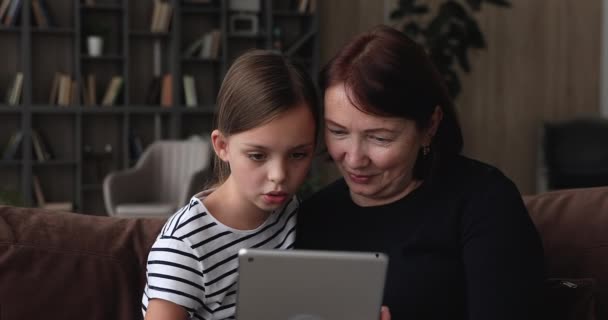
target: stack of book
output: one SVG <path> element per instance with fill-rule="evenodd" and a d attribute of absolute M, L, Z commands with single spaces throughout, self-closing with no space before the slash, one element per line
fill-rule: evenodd
<path fill-rule="evenodd" d="M 217 29 L 213 29 L 200 37 L 190 44 L 184 53 L 184 57 L 196 57 L 206 59 L 216 59 L 219 57 L 221 40 L 221 31 Z"/>
<path fill-rule="evenodd" d="M 72 79 L 71 75 L 60 72 L 56 72 L 53 80 L 49 97 L 49 104 L 61 106 L 65 107 L 79 103 L 78 87 L 76 81 Z"/>

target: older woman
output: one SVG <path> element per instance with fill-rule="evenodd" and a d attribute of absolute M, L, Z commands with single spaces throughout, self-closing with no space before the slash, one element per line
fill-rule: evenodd
<path fill-rule="evenodd" d="M 378 27 L 369 32 L 357 36 L 338 52 L 322 71 L 320 85 L 324 95 L 326 148 L 344 177 L 314 195 L 303 204 L 299 218 L 296 247 L 302 249 L 380 251 L 388 254 L 390 259 L 383 303 L 389 307 L 393 319 L 429 320 L 464 319 L 474 320 L 501 319 L 532 319 L 543 279 L 542 244 L 515 185 L 496 168 L 460 155 L 463 139 L 453 106 L 442 80 L 423 49 L 401 33 L 388 27 Z"/>

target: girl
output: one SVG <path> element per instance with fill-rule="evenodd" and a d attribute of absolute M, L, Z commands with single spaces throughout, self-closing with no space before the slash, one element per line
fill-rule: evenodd
<path fill-rule="evenodd" d="M 221 319 L 234 318 L 237 274 L 237 252 L 242 248 L 259 248 L 290 249 L 295 239 L 295 225 L 298 202 L 294 194 L 305 179 L 311 164 L 317 136 L 318 108 L 314 86 L 306 73 L 279 54 L 255 49 L 239 57 L 227 72 L 218 95 L 217 129 L 212 132 L 211 139 L 216 156 L 215 163 L 217 183 L 214 188 L 193 196 L 190 203 L 170 217 L 154 244 L 148 257 L 147 282 L 142 300 L 142 309 L 146 320 L 163 319 Z"/>

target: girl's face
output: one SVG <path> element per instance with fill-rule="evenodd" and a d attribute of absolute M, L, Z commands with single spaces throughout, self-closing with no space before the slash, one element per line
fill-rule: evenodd
<path fill-rule="evenodd" d="M 250 209 L 258 209 L 264 211 L 273 211 L 287 202 L 304 182 L 312 162 L 315 143 L 315 122 L 307 104 L 301 104 L 285 112 L 269 122 L 253 129 L 226 137 L 216 130 L 212 135 L 216 152 L 221 159 L 230 165 L 231 173 L 225 184 L 231 188 L 232 192 L 236 193 L 234 198 L 243 200 L 246 207 L 254 206 Z"/>
<path fill-rule="evenodd" d="M 432 117 L 430 128 L 423 130 L 419 130 L 415 122 L 407 119 L 391 117 L 382 117 L 364 113 L 356 108 L 349 100 L 343 85 L 339 84 L 327 89 L 325 95 L 325 140 L 329 153 L 344 177 L 349 187 L 353 201 L 362 206 L 369 206 L 385 204 L 393 202 L 404 196 L 416 186 L 417 181 L 413 181 L 413 170 L 420 148 L 429 145 L 442 115 L 438 110 Z"/>

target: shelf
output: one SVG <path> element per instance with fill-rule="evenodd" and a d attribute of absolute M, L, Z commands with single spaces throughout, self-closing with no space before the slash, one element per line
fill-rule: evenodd
<path fill-rule="evenodd" d="M 48 35 L 65 36 L 71 36 L 75 34 L 75 30 L 73 28 L 63 27 L 32 27 L 32 32 L 35 34 L 44 34 Z"/>
<path fill-rule="evenodd" d="M 220 59 L 205 58 L 189 57 L 184 57 L 180 60 L 185 63 L 201 63 L 201 64 L 205 63 L 210 64 L 215 64 L 220 63 L 223 61 Z"/>
<path fill-rule="evenodd" d="M 307 13 L 302 13 L 298 11 L 294 10 L 277 10 L 273 11 L 273 16 L 278 17 L 283 17 L 290 18 L 297 17 L 306 18 L 314 16 L 310 13 L 306 12 Z"/>
<path fill-rule="evenodd" d="M 21 105 L 17 105 L 13 106 L 9 105 L 0 105 L 0 113 L 20 113 L 22 112 L 21 107 Z"/>
<path fill-rule="evenodd" d="M 81 55 L 81 57 L 83 61 L 92 62 L 121 62 L 124 60 L 124 56 L 114 55 L 92 56 L 88 55 Z"/>
<path fill-rule="evenodd" d="M 22 164 L 22 160 L 2 160 L 0 157 L 0 167 L 12 167 L 19 166 Z"/>
<path fill-rule="evenodd" d="M 69 114 L 76 113 L 78 109 L 74 106 L 66 106 L 42 105 L 33 105 L 30 109 L 33 114 Z"/>
<path fill-rule="evenodd" d="M 129 31 L 129 36 L 133 37 L 152 38 L 168 38 L 170 35 L 170 31 L 168 32 L 156 32 L 140 30 Z"/>
<path fill-rule="evenodd" d="M 21 30 L 21 28 L 20 27 L 16 27 L 10 26 L 12 27 L 6 27 L 2 26 L 1 28 L 0 26 L 0 33 L 13 33 L 18 34 Z"/>
<path fill-rule="evenodd" d="M 78 163 L 76 161 L 68 160 L 53 160 L 39 161 L 34 159 L 33 161 L 32 159 L 32 163 L 34 167 L 48 167 L 67 166 L 74 166 Z"/>
<path fill-rule="evenodd" d="M 258 40 L 263 40 L 266 38 L 265 34 L 260 33 L 260 34 L 253 35 L 241 34 L 228 34 L 228 37 L 231 39 L 239 39 Z"/>
<path fill-rule="evenodd" d="M 116 11 L 120 11 L 124 8 L 123 7 L 122 5 L 117 3 L 116 4 L 106 3 L 108 4 L 99 3 L 101 4 L 89 5 L 85 5 L 81 6 L 81 10 L 86 11 L 97 12 L 108 11 L 106 12 Z"/>
<path fill-rule="evenodd" d="M 128 112 L 131 113 L 142 114 L 155 113 L 159 113 L 163 114 L 172 112 L 175 108 L 171 107 L 163 107 L 159 105 L 143 105 L 139 106 L 132 106 L 124 109 Z"/>
<path fill-rule="evenodd" d="M 88 192 L 97 191 L 102 191 L 103 187 L 103 185 L 101 184 L 83 184 L 82 186 L 82 190 L 85 191 L 90 191 Z"/>
<path fill-rule="evenodd" d="M 181 10 L 182 13 L 187 14 L 220 14 L 221 10 L 220 8 L 214 7 L 206 7 L 200 6 L 200 7 L 193 5 L 183 4 Z"/>
<path fill-rule="evenodd" d="M 216 110 L 216 109 L 215 105 L 206 105 L 204 106 L 189 107 L 183 106 L 178 107 L 179 112 L 183 113 L 184 114 L 206 114 L 211 115 L 215 114 Z"/>

